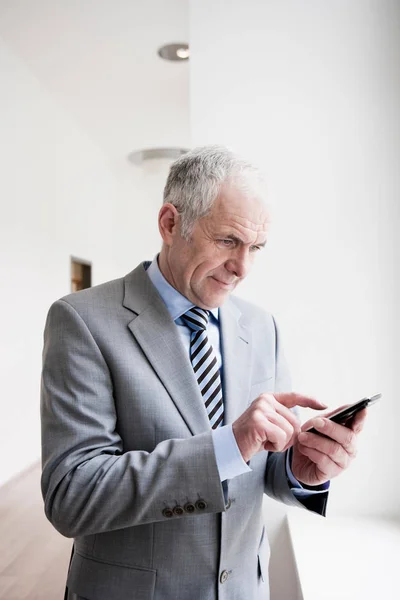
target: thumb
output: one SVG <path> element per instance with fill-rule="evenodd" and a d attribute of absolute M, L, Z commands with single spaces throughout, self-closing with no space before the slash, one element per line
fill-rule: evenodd
<path fill-rule="evenodd" d="M 327 405 L 312 397 L 300 394 L 293 392 L 289 393 L 280 393 L 274 394 L 275 399 L 282 404 L 288 408 L 293 408 L 294 406 L 298 406 L 315 409 L 316 410 L 322 410 L 327 408 Z"/>

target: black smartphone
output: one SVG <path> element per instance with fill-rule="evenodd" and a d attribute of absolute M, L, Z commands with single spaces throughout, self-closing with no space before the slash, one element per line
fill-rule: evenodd
<path fill-rule="evenodd" d="M 343 409 L 339 410 L 328 417 L 328 419 L 345 426 L 350 427 L 353 418 L 356 413 L 365 408 L 370 406 L 375 403 L 381 398 L 382 394 L 377 394 L 373 396 L 365 398 Z M 306 431 L 308 432 L 315 433 L 320 435 L 324 435 L 318 431 L 314 427 Z"/>

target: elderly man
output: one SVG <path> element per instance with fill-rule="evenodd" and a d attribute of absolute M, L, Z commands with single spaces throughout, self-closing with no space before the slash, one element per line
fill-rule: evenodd
<path fill-rule="evenodd" d="M 282 502 L 325 514 L 329 480 L 347 467 L 355 453 L 356 438 L 366 414 L 358 414 L 351 429 L 316 418 L 309 422 L 326 436 L 309 433 L 299 439 L 300 425 L 293 409 L 296 405 L 320 409 L 325 407 L 317 400 L 291 392 L 275 321 L 269 313 L 230 294 L 248 273 L 257 254 L 267 244 L 268 212 L 260 195 L 257 170 L 222 147 L 203 147 L 190 152 L 172 164 L 157 225 L 163 241 L 161 252 L 152 262 L 144 262 L 125 277 L 67 296 L 52 305 L 46 322 L 42 384 L 43 467 L 42 486 L 47 517 L 63 535 L 75 538 L 65 598 L 95 600 L 266 600 L 268 596 L 268 541 L 263 526 L 262 497 L 264 492 Z"/>

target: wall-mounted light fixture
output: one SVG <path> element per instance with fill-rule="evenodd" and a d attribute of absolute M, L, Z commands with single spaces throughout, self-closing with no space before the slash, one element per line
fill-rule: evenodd
<path fill-rule="evenodd" d="M 171 43 L 163 46 L 158 49 L 158 55 L 162 58 L 166 60 L 173 61 L 184 61 L 189 59 L 189 53 L 190 55 L 189 47 L 187 43 Z"/>
<path fill-rule="evenodd" d="M 134 151 L 128 154 L 128 160 L 136 165 L 140 165 L 144 161 L 154 159 L 169 159 L 174 160 L 178 158 L 182 155 L 189 151 L 188 149 L 179 147 L 161 147 L 159 148 L 151 148 Z"/>

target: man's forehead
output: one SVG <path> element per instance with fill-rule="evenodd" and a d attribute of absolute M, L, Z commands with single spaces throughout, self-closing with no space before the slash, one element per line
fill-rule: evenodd
<path fill-rule="evenodd" d="M 216 228 L 233 226 L 238 227 L 243 227 L 254 232 L 263 232 L 267 231 L 270 221 L 268 208 L 263 200 L 257 197 L 246 196 L 238 193 L 239 194 L 226 196 L 222 195 L 217 198 L 209 216 L 209 222 L 213 229 Z"/>
<path fill-rule="evenodd" d="M 253 189 L 244 189 L 241 187 L 226 183 L 222 186 L 217 198 L 215 200 L 213 207 L 213 211 L 218 212 L 236 210 L 234 211 L 249 212 L 258 211 L 268 213 L 267 204 L 264 197 L 259 190 Z"/>
<path fill-rule="evenodd" d="M 223 237 L 244 244 L 265 244 L 267 240 L 268 228 L 268 221 L 257 225 L 252 222 L 247 220 L 231 219 L 216 219 L 209 215 L 208 222 L 206 228 L 210 237 L 215 238 Z"/>

